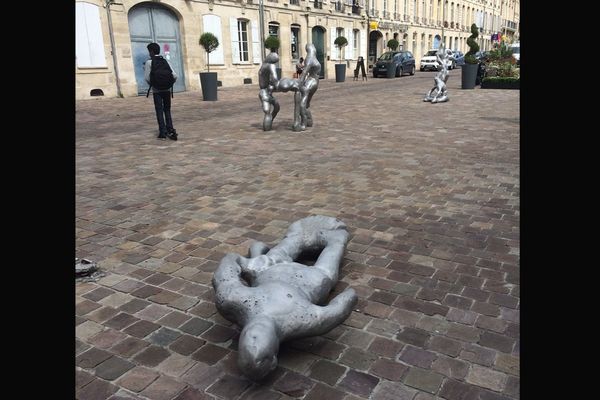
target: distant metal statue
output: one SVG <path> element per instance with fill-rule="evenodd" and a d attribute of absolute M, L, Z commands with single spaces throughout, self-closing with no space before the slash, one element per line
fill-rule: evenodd
<path fill-rule="evenodd" d="M 311 216 L 294 222 L 289 228 L 283 240 L 270 250 L 264 243 L 254 243 L 249 249 L 250 259 L 231 252 L 223 258 L 214 274 L 212 281 L 216 296 L 215 301 L 217 310 L 227 319 L 243 328 L 239 337 L 238 348 L 238 364 L 242 372 L 251 379 L 261 380 L 277 367 L 277 355 L 280 343 L 291 339 L 324 334 L 343 322 L 350 314 L 357 301 L 357 295 L 353 289 L 347 288 L 331 300 L 328 305 L 323 305 L 338 280 L 338 273 L 348 236 L 345 224 L 335 218 L 324 216 Z M 304 253 L 320 253 L 313 267 L 294 262 Z"/>
<path fill-rule="evenodd" d="M 426 102 L 437 103 L 449 101 L 447 93 L 446 83 L 449 77 L 448 62 L 454 60 L 454 56 L 444 48 L 441 45 L 436 54 L 437 61 L 440 65 L 440 71 L 434 79 L 435 83 L 434 87 L 430 90 L 423 100 Z"/>
<path fill-rule="evenodd" d="M 272 52 L 266 56 L 264 61 L 259 70 L 259 98 L 262 104 L 262 108 L 264 113 L 263 126 L 263 130 L 267 131 L 271 130 L 273 121 L 280 110 L 280 106 L 277 100 L 271 95 L 278 81 L 276 71 L 275 65 L 279 60 L 278 53 Z"/>
<path fill-rule="evenodd" d="M 311 100 L 314 94 L 318 88 L 321 65 L 316 56 L 316 48 L 313 43 L 308 43 L 305 47 L 307 54 L 305 61 L 305 67 L 299 79 L 299 84 L 300 88 L 299 92 L 295 94 L 295 102 L 299 104 L 300 116 L 300 121 L 294 121 L 294 124 L 292 128 L 295 131 L 303 131 L 307 127 L 313 126 L 313 122 L 312 115 L 309 109 Z"/>

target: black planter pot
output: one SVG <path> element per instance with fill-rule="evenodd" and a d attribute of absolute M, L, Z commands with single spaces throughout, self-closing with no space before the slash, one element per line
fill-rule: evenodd
<path fill-rule="evenodd" d="M 461 87 L 463 89 L 474 89 L 476 81 L 478 68 L 478 64 L 469 64 L 465 63 L 461 69 L 461 80 L 462 78 Z"/>
<path fill-rule="evenodd" d="M 200 72 L 200 78 L 202 90 L 203 98 L 204 101 L 217 101 L 217 72 Z"/>
<path fill-rule="evenodd" d="M 335 70 L 336 82 L 343 82 L 345 81 L 346 71 L 346 65 L 344 64 L 335 64 Z"/>

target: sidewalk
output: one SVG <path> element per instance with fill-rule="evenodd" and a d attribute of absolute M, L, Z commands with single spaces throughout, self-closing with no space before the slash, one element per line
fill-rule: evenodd
<path fill-rule="evenodd" d="M 282 106 L 270 132 L 262 132 L 262 113 L 256 84 L 218 90 L 219 101 L 205 103 L 198 92 L 174 93 L 172 114 L 179 141 L 160 141 L 151 97 L 76 101 L 76 256 L 96 261 L 106 276 L 97 282 L 76 283 L 76 366 L 78 399 L 262 399 L 393 400 L 470 399 L 503 400 L 519 399 L 519 90 L 460 90 L 460 70 L 452 71 L 448 83 L 450 102 L 438 104 L 421 102 L 433 83 L 434 72 L 417 72 L 416 76 L 341 83 L 322 81 L 310 105 L 315 125 L 301 133 L 292 132 L 293 93 L 275 94 Z M 279 367 L 261 386 L 246 380 L 236 367 L 238 329 L 216 313 L 210 279 L 221 258 L 230 251 L 245 255 L 254 239 L 273 245 L 281 240 L 289 224 L 312 213 L 335 216 L 348 225 L 351 236 L 343 262 L 338 287 L 349 285 L 359 294 L 359 303 L 349 319 L 324 336 L 288 342 L 279 349 Z"/>

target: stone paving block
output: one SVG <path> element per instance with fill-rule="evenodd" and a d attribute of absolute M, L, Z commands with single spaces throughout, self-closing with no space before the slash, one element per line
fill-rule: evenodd
<path fill-rule="evenodd" d="M 308 393 L 304 398 L 304 400 L 321 400 L 325 399 L 330 400 L 341 400 L 345 397 L 345 393 L 343 392 L 322 384 L 318 382 Z"/>
<path fill-rule="evenodd" d="M 376 389 L 374 393 L 370 398 L 373 400 L 413 400 L 418 392 L 413 389 L 399 382 L 382 382 Z"/>
<path fill-rule="evenodd" d="M 102 305 L 84 298 L 83 301 L 79 302 L 76 306 L 76 315 L 81 316 L 82 316 L 92 311 L 101 307 Z"/>
<path fill-rule="evenodd" d="M 160 325 L 148 321 L 142 320 L 131 325 L 127 328 L 122 331 L 127 334 L 141 339 L 145 337 L 156 330 L 159 329 Z"/>
<path fill-rule="evenodd" d="M 371 353 L 360 349 L 354 348 L 348 348 L 339 360 L 339 362 L 350 367 L 350 368 L 364 371 L 368 370 L 375 360 L 376 361 L 378 359 L 377 355 Z"/>
<path fill-rule="evenodd" d="M 87 293 L 82 296 L 82 297 L 86 298 L 92 301 L 97 302 L 102 299 L 114 293 L 114 291 L 103 287 L 99 287 Z"/>
<path fill-rule="evenodd" d="M 204 363 L 209 365 L 213 365 L 228 354 L 230 350 L 208 343 L 193 353 L 191 357 L 195 360 L 200 361 Z"/>
<path fill-rule="evenodd" d="M 291 397 L 302 397 L 311 390 L 315 383 L 315 382 L 308 378 L 293 371 L 289 371 L 276 381 L 274 385 L 273 384 L 273 389 L 283 393 Z"/>
<path fill-rule="evenodd" d="M 187 385 L 174 379 L 170 377 L 165 376 L 161 376 L 153 382 L 148 386 L 141 392 L 142 395 L 154 400 L 170 400 L 174 398 L 177 394 L 181 392 L 185 389 Z"/>
<path fill-rule="evenodd" d="M 349 346 L 363 349 L 368 347 L 368 346 L 374 338 L 374 335 L 369 334 L 365 332 L 354 329 L 349 329 L 336 341 L 339 343 L 345 344 Z"/>
<path fill-rule="evenodd" d="M 125 339 L 127 335 L 121 332 L 112 329 L 108 329 L 104 331 L 97 334 L 88 340 L 89 343 L 98 348 L 107 349 L 120 342 Z"/>
<path fill-rule="evenodd" d="M 136 366 L 130 370 L 117 381 L 118 385 L 127 389 L 134 392 L 140 392 L 144 389 L 159 377 L 159 373 L 153 370 L 140 366 Z"/>
<path fill-rule="evenodd" d="M 515 339 L 502 335 L 497 334 L 492 332 L 487 331 L 482 334 L 480 339 L 478 342 L 479 345 L 497 350 L 506 353 L 510 353 L 515 345 Z"/>
<path fill-rule="evenodd" d="M 182 313 L 178 311 L 173 311 L 156 321 L 160 324 L 172 328 L 177 328 L 185 322 L 191 319 L 192 317 L 188 315 Z"/>
<path fill-rule="evenodd" d="M 203 391 L 208 387 L 216 382 L 224 373 L 217 367 L 213 367 L 203 363 L 198 363 L 179 378 L 183 381 L 187 383 L 197 389 Z"/>
<path fill-rule="evenodd" d="M 440 356 L 432 363 L 431 368 L 432 370 L 448 377 L 461 380 L 465 377 L 467 373 L 469 368 L 469 364 L 461 360 L 447 357 L 443 356 Z"/>
<path fill-rule="evenodd" d="M 237 331 L 233 329 L 216 324 L 215 324 L 203 333 L 201 336 L 204 339 L 211 342 L 220 343 L 226 342 L 233 337 L 237 335 Z M 183 327 L 182 325 L 181 329 L 184 330 Z"/>
<path fill-rule="evenodd" d="M 467 382 L 499 392 L 500 392 L 505 388 L 507 377 L 507 375 L 501 372 L 495 371 L 489 368 L 476 365 L 472 365 L 465 380 Z"/>
<path fill-rule="evenodd" d="M 425 347 L 425 343 L 429 340 L 431 335 L 426 331 L 418 329 L 407 327 L 400 332 L 396 335 L 397 339 L 405 343 L 413 345 L 419 347 Z"/>
<path fill-rule="evenodd" d="M 141 319 L 153 322 L 158 320 L 173 311 L 172 310 L 164 306 L 156 304 L 151 304 L 151 305 L 136 313 L 135 315 Z"/>
<path fill-rule="evenodd" d="M 407 385 L 414 388 L 430 393 L 435 394 L 438 390 L 443 380 L 443 376 L 437 373 L 423 369 L 415 367 L 411 367 L 408 372 L 405 376 L 403 382 Z"/>
<path fill-rule="evenodd" d="M 196 362 L 187 357 L 186 357 L 176 353 L 172 354 L 158 365 L 155 370 L 160 372 L 160 373 L 174 377 L 178 377 L 182 375 L 186 372 L 196 364 Z"/>
<path fill-rule="evenodd" d="M 131 296 L 124 293 L 116 292 L 100 300 L 99 303 L 105 306 L 116 308 L 118 308 L 133 299 Z"/>
<path fill-rule="evenodd" d="M 151 343 L 159 346 L 166 347 L 168 346 L 179 337 L 182 336 L 180 332 L 167 328 L 162 327 L 151 334 L 147 339 Z"/>
<path fill-rule="evenodd" d="M 155 367 L 172 354 L 167 350 L 161 347 L 152 345 L 137 354 L 134 358 L 135 361 L 146 366 L 151 367 Z"/>
<path fill-rule="evenodd" d="M 319 360 L 310 366 L 310 372 L 308 376 L 314 379 L 324 382 L 331 386 L 335 386 L 335 385 L 343 374 L 346 372 L 347 368 L 336 363 L 331 362 L 326 360 Z"/>
<path fill-rule="evenodd" d="M 114 380 L 122 375 L 126 372 L 131 369 L 135 366 L 134 364 L 121 358 L 117 356 L 113 356 L 108 359 L 104 361 L 95 368 L 95 375 L 106 380 Z"/>
<path fill-rule="evenodd" d="M 449 355 L 449 356 L 454 357 L 458 356 L 463 347 L 462 343 L 458 341 L 446 337 L 440 336 L 434 336 L 430 341 L 427 346 L 427 348 L 433 351 Z"/>
<path fill-rule="evenodd" d="M 197 350 L 206 343 L 205 341 L 192 336 L 186 335 L 182 335 L 175 340 L 169 347 L 169 349 L 178 353 L 186 356 L 191 354 Z"/>
<path fill-rule="evenodd" d="M 204 332 L 213 325 L 212 323 L 199 318 L 193 318 L 187 322 L 179 327 L 180 330 L 191 335 L 197 336 Z"/>
<path fill-rule="evenodd" d="M 76 398 L 79 400 L 104 400 L 110 397 L 113 393 L 117 392 L 118 388 L 114 385 L 110 383 L 100 379 L 94 378 L 90 383 L 84 386 L 76 391 Z"/>
<path fill-rule="evenodd" d="M 116 344 L 109 350 L 123 356 L 128 357 L 132 356 L 138 352 L 142 349 L 148 346 L 151 343 L 132 337 L 128 337 L 120 342 Z"/>
<path fill-rule="evenodd" d="M 310 366 L 321 358 L 307 352 L 303 352 L 297 351 L 291 348 L 285 348 L 280 348 L 278 355 L 278 364 L 280 367 L 294 371 L 306 376 L 309 370 Z"/>
<path fill-rule="evenodd" d="M 400 329 L 400 324 L 384 320 L 379 320 L 375 319 L 367 326 L 366 330 L 373 333 L 390 338 L 393 338 Z"/>
<path fill-rule="evenodd" d="M 405 372 L 408 370 L 408 366 L 397 362 L 385 359 L 380 359 L 375 361 L 369 371 L 372 374 L 386 379 L 392 381 L 400 381 Z"/>
<path fill-rule="evenodd" d="M 380 379 L 372 375 L 360 372 L 353 370 L 349 370 L 346 375 L 341 381 L 338 386 L 347 391 L 353 394 L 363 397 L 369 397 L 378 383 L 379 383 Z"/>
<path fill-rule="evenodd" d="M 512 375 L 519 376 L 520 372 L 520 357 L 516 357 L 508 354 L 498 353 L 494 365 L 494 369 L 507 373 Z"/>
<path fill-rule="evenodd" d="M 173 400 L 213 400 L 214 398 L 210 395 L 206 394 L 203 392 L 191 387 L 188 387 L 174 398 Z M 272 400 L 276 400 L 276 398 Z"/>
<path fill-rule="evenodd" d="M 416 366 L 427 369 L 431 366 L 431 364 L 438 356 L 434 353 L 422 349 L 408 345 L 403 348 L 403 350 L 398 359 L 407 364 Z"/>
<path fill-rule="evenodd" d="M 131 325 L 137 321 L 139 321 L 139 319 L 129 314 L 129 313 L 122 312 L 107 321 L 103 323 L 103 325 L 114 329 L 119 330 Z"/>
<path fill-rule="evenodd" d="M 446 379 L 443 384 L 441 389 L 439 392 L 439 396 L 445 399 L 450 400 L 479 400 L 482 392 L 481 388 L 474 386 L 469 385 L 465 383 L 450 379 Z"/>
<path fill-rule="evenodd" d="M 80 369 L 76 370 L 76 378 L 75 376 L 76 389 L 78 389 L 86 385 L 91 382 L 94 378 L 94 376 L 86 371 L 84 370 Z"/>
<path fill-rule="evenodd" d="M 119 307 L 118 310 L 121 311 L 128 313 L 133 314 L 144 309 L 146 307 L 150 305 L 151 303 L 137 298 L 133 298 L 133 299 Z"/>
<path fill-rule="evenodd" d="M 76 337 L 83 340 L 88 341 L 92 337 L 99 333 L 104 329 L 102 325 L 92 321 L 87 321 L 78 325 L 75 329 Z"/>
<path fill-rule="evenodd" d="M 119 311 L 111 307 L 102 307 L 92 312 L 87 314 L 86 318 L 90 320 L 101 324 L 103 322 L 117 315 Z"/>
<path fill-rule="evenodd" d="M 104 350 L 98 349 L 92 347 L 90 349 L 76 357 L 75 361 L 77 366 L 84 368 L 93 368 L 102 362 L 106 360 L 112 356 L 111 353 Z"/>

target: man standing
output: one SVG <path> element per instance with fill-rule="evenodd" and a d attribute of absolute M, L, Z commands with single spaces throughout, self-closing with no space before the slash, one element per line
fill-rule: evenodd
<path fill-rule="evenodd" d="M 160 46 L 156 43 L 150 43 L 147 47 L 151 59 L 145 62 L 144 68 L 145 80 L 150 86 L 147 93 L 152 89 L 154 103 L 159 129 L 158 139 L 165 140 L 167 137 L 172 140 L 177 140 L 177 133 L 173 126 L 171 114 L 171 105 L 172 87 L 178 77 L 168 62 L 160 54 Z"/>

